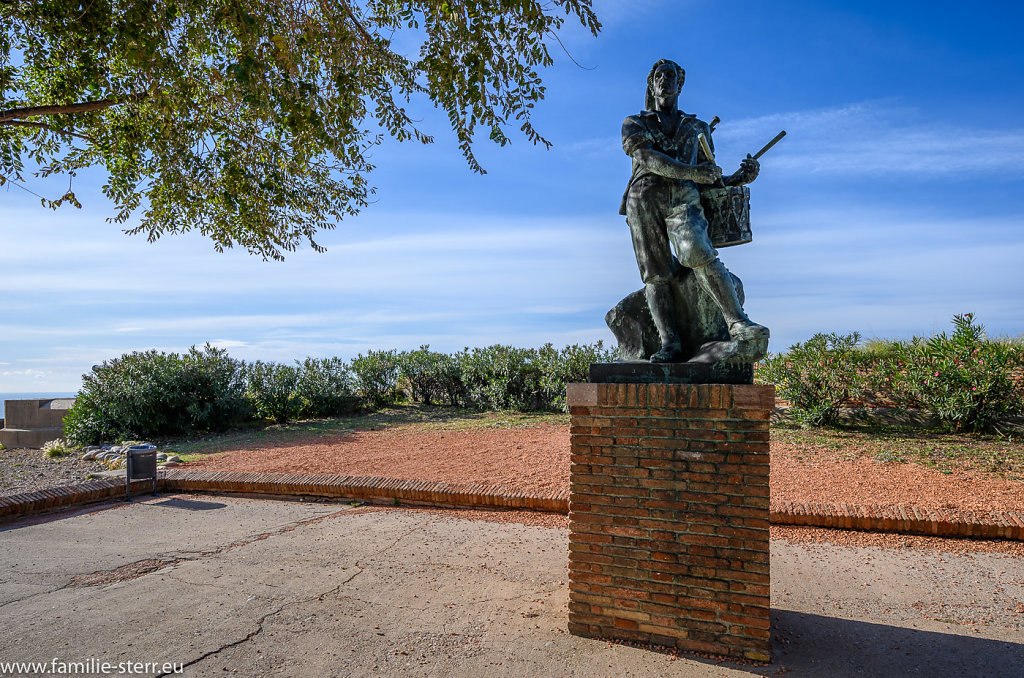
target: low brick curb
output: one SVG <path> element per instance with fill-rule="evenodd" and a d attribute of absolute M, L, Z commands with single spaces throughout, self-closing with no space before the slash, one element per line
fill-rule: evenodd
<path fill-rule="evenodd" d="M 487 508 L 528 510 L 566 514 L 568 510 L 568 491 L 546 496 L 538 496 L 501 487 L 478 484 L 457 484 L 372 477 L 297 474 L 185 471 L 165 471 L 164 484 L 167 490 L 202 492 L 217 492 L 362 500 L 373 502 L 395 502 L 419 505 L 466 508 Z"/>
<path fill-rule="evenodd" d="M 512 509 L 568 514 L 568 491 L 541 496 L 483 484 L 456 484 L 371 477 L 301 474 L 189 471 L 169 470 L 158 473 L 157 491 L 200 492 L 218 494 L 243 494 L 279 497 L 304 497 L 363 501 L 373 503 L 392 503 L 396 501 L 406 505 L 458 508 Z M 121 498 L 125 492 L 124 479 L 110 478 L 0 497 L 0 523 L 43 512 Z M 133 494 L 144 494 L 152 489 L 152 480 L 139 480 L 132 483 Z"/>
<path fill-rule="evenodd" d="M 48 511 L 125 497 L 125 480 L 118 478 L 108 478 L 99 480 L 86 481 L 78 484 L 50 488 L 0 497 L 0 522 Z M 132 482 L 132 494 L 151 492 L 153 484 L 152 479 L 136 480 Z M 163 488 L 163 479 L 158 481 L 158 490 Z"/>
<path fill-rule="evenodd" d="M 776 502 L 771 505 L 770 524 L 803 526 L 950 537 L 966 537 L 992 539 L 1024 540 L 1024 512 L 1004 511 L 966 511 L 946 512 L 940 509 L 905 506 L 872 506 L 824 503 Z"/>
<path fill-rule="evenodd" d="M 159 473 L 158 491 L 172 491 L 359 500 L 374 503 L 392 503 L 397 499 L 400 504 L 460 508 L 514 509 L 568 514 L 568 491 L 543 496 L 513 491 L 497 486 L 456 484 L 368 477 L 301 474 L 280 474 L 168 470 Z M 948 513 L 941 510 L 900 506 L 890 507 L 798 502 L 775 502 L 770 511 L 770 524 L 952 537 L 967 537 L 1024 541 L 1024 512 L 998 511 Z M 115 478 L 99 480 L 0 497 L 0 523 L 44 512 L 124 497 L 124 480 Z M 152 480 L 133 481 L 133 493 L 145 494 L 152 486 Z"/>

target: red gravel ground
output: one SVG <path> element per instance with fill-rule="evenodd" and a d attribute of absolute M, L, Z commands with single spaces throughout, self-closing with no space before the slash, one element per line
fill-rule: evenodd
<path fill-rule="evenodd" d="M 356 475 L 457 483 L 479 483 L 502 486 L 528 492 L 545 493 L 569 489 L 569 437 L 568 426 L 545 424 L 512 429 L 502 428 L 430 431 L 409 427 L 332 435 L 313 442 L 230 450 L 186 465 L 186 469 Z M 977 472 L 954 471 L 949 474 L 915 464 L 883 463 L 864 457 L 853 460 L 815 457 L 812 461 L 801 460 L 794 445 L 772 442 L 770 483 L 772 503 L 788 501 L 877 505 L 912 505 L 920 507 L 967 510 L 1024 510 L 1024 483 Z"/>

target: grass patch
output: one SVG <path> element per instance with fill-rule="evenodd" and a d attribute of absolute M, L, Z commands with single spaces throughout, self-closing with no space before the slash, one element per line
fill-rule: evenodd
<path fill-rule="evenodd" d="M 179 456 L 184 463 L 231 449 L 290 443 L 314 442 L 325 437 L 362 430 L 381 430 L 413 427 L 425 431 L 490 429 L 513 429 L 551 423 L 568 425 L 570 415 L 562 413 L 472 411 L 463 408 L 414 404 L 397 404 L 370 413 L 329 419 L 318 419 L 240 429 L 223 434 L 167 442 L 159 446 L 161 451 Z"/>
<path fill-rule="evenodd" d="M 882 427 L 802 428 L 784 424 L 772 425 L 772 440 L 792 445 L 801 459 L 808 459 L 816 455 L 836 455 L 846 459 L 869 457 L 881 463 L 914 463 L 948 473 L 957 470 L 970 470 L 991 473 L 1010 478 L 1024 480 L 1024 439 L 1017 436 L 1002 437 L 986 435 L 943 433 L 912 428 Z"/>
<path fill-rule="evenodd" d="M 67 440 L 58 438 L 58 439 L 46 442 L 41 449 L 45 456 L 49 458 L 58 458 L 70 455 L 77 452 L 79 448 L 75 445 Z"/>

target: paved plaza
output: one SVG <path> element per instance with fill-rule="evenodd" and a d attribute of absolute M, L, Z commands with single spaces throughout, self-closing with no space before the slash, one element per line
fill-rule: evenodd
<path fill-rule="evenodd" d="M 111 664 L 108 675 L 159 675 L 167 668 L 186 676 L 744 676 L 1019 676 L 1024 660 L 1024 561 L 1009 556 L 771 543 L 773 664 L 743 665 L 686 655 L 681 657 L 571 636 L 567 632 L 567 530 L 463 519 L 458 512 L 355 509 L 346 505 L 198 495 L 166 495 L 39 517 L 0 527 L 0 675 L 71 675 L 72 663 Z M 43 662 L 36 671 L 9 662 Z"/>

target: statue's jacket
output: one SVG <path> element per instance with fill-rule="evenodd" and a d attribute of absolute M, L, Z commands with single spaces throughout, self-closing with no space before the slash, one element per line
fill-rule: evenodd
<path fill-rule="evenodd" d="M 636 115 L 627 116 L 622 125 L 622 143 L 624 152 L 631 157 L 636 149 L 649 144 L 652 148 L 684 164 L 695 165 L 708 159 L 702 158 L 697 137 L 703 133 L 713 153 L 714 148 L 709 125 L 695 116 L 679 111 L 680 120 L 677 129 L 672 133 L 663 129 L 657 112 L 645 110 Z M 659 176 L 644 168 L 637 158 L 632 158 L 632 172 L 621 202 L 619 213 L 625 216 L 628 193 L 634 183 L 647 176 Z M 661 177 L 665 181 L 680 181 L 678 180 Z"/>

